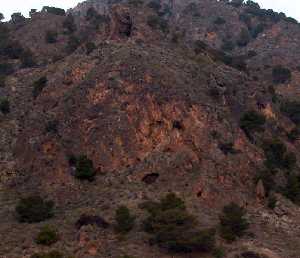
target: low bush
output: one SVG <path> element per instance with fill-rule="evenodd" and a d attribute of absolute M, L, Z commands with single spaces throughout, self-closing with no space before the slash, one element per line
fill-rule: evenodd
<path fill-rule="evenodd" d="M 38 234 L 35 240 L 35 241 L 37 244 L 49 246 L 57 242 L 59 238 L 58 235 L 57 231 L 53 228 L 49 226 L 44 226 Z"/>
<path fill-rule="evenodd" d="M 4 114 L 8 114 L 10 111 L 10 104 L 8 99 L 6 98 L 0 98 L 0 111 Z"/>
<path fill-rule="evenodd" d="M 225 239 L 229 241 L 233 241 L 237 239 L 235 238 L 241 237 L 244 235 L 249 226 L 248 220 L 245 218 L 246 212 L 247 211 L 243 208 L 234 203 L 231 203 L 231 204 L 224 206 L 222 215 L 220 217 L 220 230 L 221 236 Z"/>
<path fill-rule="evenodd" d="M 80 45 L 81 43 L 79 39 L 80 38 L 74 37 L 76 36 L 71 35 L 68 40 L 67 46 L 66 49 L 67 53 L 70 54 L 74 52 Z"/>
<path fill-rule="evenodd" d="M 33 52 L 32 54 L 31 50 L 28 49 L 23 51 L 20 57 L 21 64 L 23 68 L 30 68 L 36 65 L 35 60 L 34 62 Z"/>
<path fill-rule="evenodd" d="M 247 46 L 250 41 L 251 37 L 250 33 L 249 33 L 248 29 L 244 28 L 240 31 L 239 37 L 237 41 L 237 45 L 241 47 L 243 47 Z"/>
<path fill-rule="evenodd" d="M 16 207 L 16 212 L 18 216 L 18 220 L 21 222 L 34 223 L 44 221 L 54 216 L 53 211 L 54 203 L 51 201 L 45 200 L 39 196 L 31 196 L 26 198 L 22 198 L 18 203 Z"/>
<path fill-rule="evenodd" d="M 290 81 L 292 76 L 291 71 L 287 68 L 280 65 L 276 66 L 275 66 L 272 71 L 273 81 L 276 84 L 280 84 L 285 83 Z"/>
<path fill-rule="evenodd" d="M 261 114 L 256 111 L 252 110 L 245 113 L 244 114 L 241 118 L 240 121 L 240 126 L 243 131 L 248 135 L 254 132 L 264 131 L 264 125 L 266 121 L 265 117 Z"/>
<path fill-rule="evenodd" d="M 135 217 L 130 214 L 130 210 L 125 206 L 121 206 L 116 210 L 115 219 L 117 223 L 116 226 L 116 231 L 120 233 L 128 233 L 134 227 Z"/>
<path fill-rule="evenodd" d="M 215 230 L 211 229 L 207 230 L 198 230 L 195 218 L 187 212 L 184 202 L 174 194 L 170 193 L 158 202 L 150 202 L 144 203 L 143 207 L 147 210 L 149 214 L 148 218 L 144 222 L 144 227 L 146 232 L 150 233 L 154 237 L 149 241 L 161 247 L 173 252 L 191 252 L 196 251 L 205 252 L 209 252 L 213 251 L 215 244 Z"/>
<path fill-rule="evenodd" d="M 66 13 L 64 9 L 53 7 L 48 6 L 45 6 L 42 8 L 42 12 L 45 12 L 50 13 L 56 15 L 64 16 Z"/>
<path fill-rule="evenodd" d="M 284 169 L 291 169 L 295 166 L 296 162 L 296 157 L 294 153 L 288 152 L 286 147 L 281 141 L 277 139 L 272 139 L 274 140 L 265 141 L 263 147 L 265 154 L 266 158 L 265 165 L 270 169 L 277 169 L 275 168 Z"/>
<path fill-rule="evenodd" d="M 222 25 L 226 23 L 226 19 L 225 21 L 222 17 L 218 17 L 214 20 L 214 24 L 218 25 Z"/>
<path fill-rule="evenodd" d="M 74 33 L 77 29 L 74 18 L 72 14 L 68 14 L 64 21 L 63 22 L 63 28 L 66 29 L 67 33 L 71 33 L 70 34 Z"/>
<path fill-rule="evenodd" d="M 86 180 L 91 181 L 94 179 L 96 172 L 95 174 L 95 169 L 94 169 L 92 160 L 88 159 L 86 156 L 82 155 L 77 158 L 76 159 L 76 164 L 75 177 L 81 180 Z"/>

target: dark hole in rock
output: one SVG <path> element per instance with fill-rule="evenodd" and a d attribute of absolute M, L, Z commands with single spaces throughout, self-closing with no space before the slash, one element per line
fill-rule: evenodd
<path fill-rule="evenodd" d="M 197 197 L 200 198 L 202 195 L 202 191 L 200 191 L 197 193 Z"/>
<path fill-rule="evenodd" d="M 143 177 L 142 181 L 147 184 L 151 184 L 155 183 L 158 178 L 159 178 L 159 174 L 157 173 L 150 173 L 152 174 L 148 174 Z"/>
<path fill-rule="evenodd" d="M 88 225 L 95 225 L 100 228 L 104 228 L 104 229 L 108 227 L 109 225 L 109 223 L 107 222 L 102 218 L 98 216 L 85 215 L 81 215 L 81 216 L 78 221 L 77 221 L 75 225 L 77 229 L 79 229 L 83 226 Z"/>
<path fill-rule="evenodd" d="M 174 129 L 183 130 L 183 126 L 181 122 L 179 121 L 173 121 L 173 127 Z"/>

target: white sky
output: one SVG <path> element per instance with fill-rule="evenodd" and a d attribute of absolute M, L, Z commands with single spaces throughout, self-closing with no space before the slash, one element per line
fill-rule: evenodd
<path fill-rule="evenodd" d="M 74 7 L 77 3 L 83 1 L 75 0 L 0 0 L 0 10 L 4 15 L 6 19 L 9 19 L 11 14 L 15 12 L 22 12 L 24 16 L 28 16 L 29 11 L 33 8 L 38 10 L 45 6 L 54 6 L 66 9 Z M 274 11 L 283 12 L 288 16 L 295 18 L 300 21 L 300 0 L 255 0 L 260 4 L 262 8 L 269 9 L 273 9 Z"/>

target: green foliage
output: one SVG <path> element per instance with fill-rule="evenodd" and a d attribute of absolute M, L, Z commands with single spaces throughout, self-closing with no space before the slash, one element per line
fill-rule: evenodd
<path fill-rule="evenodd" d="M 42 12 L 45 12 L 50 13 L 56 15 L 64 16 L 66 13 L 64 9 L 53 7 L 45 6 L 42 8 Z"/>
<path fill-rule="evenodd" d="M 68 43 L 66 49 L 67 53 L 71 54 L 72 53 L 79 47 L 81 43 L 79 39 L 76 36 L 72 35 L 69 38 Z"/>
<path fill-rule="evenodd" d="M 16 212 L 18 216 L 18 220 L 21 222 L 34 223 L 43 221 L 48 219 L 52 217 L 53 215 L 53 210 L 54 204 L 52 201 L 48 201 L 43 199 L 39 196 L 31 196 L 26 198 L 22 198 L 18 203 L 16 207 Z"/>
<path fill-rule="evenodd" d="M 48 78 L 44 76 L 38 79 L 38 80 L 34 82 L 33 86 L 33 90 L 32 93 L 34 98 L 37 98 L 46 86 L 48 81 L 47 79 Z"/>
<path fill-rule="evenodd" d="M 296 101 L 284 101 L 281 105 L 280 107 L 281 111 L 282 112 L 290 118 L 295 124 L 299 125 L 300 123 L 300 102 Z"/>
<path fill-rule="evenodd" d="M 256 132 L 263 131 L 264 129 L 264 125 L 266 121 L 265 117 L 261 114 L 253 110 L 245 113 L 244 114 L 241 118 L 240 121 L 240 126 L 243 131 L 248 135 L 246 136 L 250 136 L 251 133 Z"/>
<path fill-rule="evenodd" d="M 51 252 L 43 253 L 37 253 L 31 256 L 30 258 L 65 258 L 65 256 L 61 253 L 58 251 L 49 251 Z"/>
<path fill-rule="evenodd" d="M 0 88 L 1 88 L 5 87 L 6 83 L 6 76 L 5 75 L 1 75 L 0 73 Z"/>
<path fill-rule="evenodd" d="M 129 5 L 137 7 L 143 5 L 144 3 L 144 1 L 142 0 L 128 0 L 128 3 Z"/>
<path fill-rule="evenodd" d="M 59 122 L 56 120 L 50 120 L 52 121 L 48 121 L 46 125 L 46 132 L 51 133 L 52 133 L 56 134 L 58 131 L 57 127 L 58 127 Z"/>
<path fill-rule="evenodd" d="M 57 242 L 59 238 L 56 230 L 49 226 L 44 226 L 39 233 L 36 238 L 35 241 L 37 244 L 49 246 Z"/>
<path fill-rule="evenodd" d="M 237 41 L 238 46 L 243 47 L 247 46 L 250 41 L 251 37 L 250 33 L 249 33 L 248 29 L 244 28 L 240 31 L 239 37 Z"/>
<path fill-rule="evenodd" d="M 284 190 L 284 195 L 293 202 L 299 205 L 300 203 L 300 177 L 294 174 L 290 174 L 287 179 L 287 182 L 286 186 Z"/>
<path fill-rule="evenodd" d="M 3 62 L 1 63 L 0 61 L 0 75 L 8 75 L 12 73 L 13 72 L 13 68 L 11 64 L 9 63 Z"/>
<path fill-rule="evenodd" d="M 276 84 L 280 84 L 288 82 L 290 82 L 292 75 L 291 76 L 291 71 L 287 68 L 280 65 L 273 67 L 272 74 L 273 78 L 273 82 Z"/>
<path fill-rule="evenodd" d="M 233 0 L 229 2 L 229 4 L 237 8 L 240 8 L 243 4 L 244 0 Z"/>
<path fill-rule="evenodd" d="M 257 38 L 258 35 L 264 31 L 264 25 L 261 23 L 259 24 L 253 28 L 252 28 L 250 32 L 252 37 L 255 38 Z"/>
<path fill-rule="evenodd" d="M 71 34 L 75 32 L 77 29 L 74 18 L 72 14 L 68 14 L 64 21 L 63 22 L 63 28 L 66 29 L 67 33 Z"/>
<path fill-rule="evenodd" d="M 4 97 L 0 98 L 0 111 L 4 114 L 8 114 L 10 111 L 10 104 L 8 99 L 6 98 L 2 98 Z"/>
<path fill-rule="evenodd" d="M 222 215 L 220 217 L 220 230 L 221 236 L 225 239 L 229 241 L 234 241 L 238 237 L 242 237 L 245 233 L 249 226 L 248 220 L 245 218 L 246 212 L 247 211 L 243 208 L 234 203 L 231 203 L 231 204 L 224 206 Z"/>
<path fill-rule="evenodd" d="M 1 12 L 0 14 L 0 20 L 1 22 L 4 18 L 4 16 Z"/>
<path fill-rule="evenodd" d="M 88 42 L 85 44 L 86 54 L 89 55 L 91 53 L 97 48 L 94 42 Z"/>
<path fill-rule="evenodd" d="M 94 169 L 92 160 L 88 159 L 86 156 L 82 155 L 77 158 L 76 159 L 76 166 L 75 177 L 81 180 L 87 180 L 91 181 L 94 179 L 96 172 L 95 174 L 95 169 Z"/>
<path fill-rule="evenodd" d="M 215 250 L 213 252 L 213 256 L 216 258 L 221 258 L 225 257 L 225 250 L 224 252 L 223 248 L 222 248 L 218 247 L 220 248 L 215 248 Z"/>
<path fill-rule="evenodd" d="M 187 212 L 184 202 L 174 194 L 170 193 L 158 202 L 149 202 L 144 204 L 144 208 L 149 212 L 149 217 L 144 222 L 145 231 L 153 235 L 151 241 L 161 247 L 174 252 L 189 252 L 196 251 L 209 252 L 213 250 L 215 243 L 215 230 L 205 230 L 199 231 L 196 227 L 196 222 L 194 217 Z"/>
<path fill-rule="evenodd" d="M 48 30 L 47 32 L 46 30 L 45 41 L 50 44 L 58 42 L 57 41 L 57 39 L 58 35 L 56 31 Z"/>
<path fill-rule="evenodd" d="M 263 146 L 266 158 L 265 164 L 269 169 L 273 169 L 277 168 L 282 169 L 291 169 L 295 166 L 296 162 L 296 157 L 294 153 L 288 152 L 286 147 L 281 141 L 277 139 L 273 139 L 273 140 L 266 141 Z"/>
<path fill-rule="evenodd" d="M 26 19 L 25 18 L 20 12 L 16 12 L 18 13 L 13 13 L 11 16 L 11 22 L 14 24 L 19 24 L 25 22 Z"/>
<path fill-rule="evenodd" d="M 124 256 L 120 256 L 120 258 L 135 258 L 135 257 L 128 255 L 122 255 Z"/>
<path fill-rule="evenodd" d="M 160 30 L 164 33 L 168 33 L 169 31 L 169 26 L 167 20 L 164 19 L 164 18 L 154 15 L 150 15 L 147 19 L 147 23 L 151 28 L 156 30 Z"/>
<path fill-rule="evenodd" d="M 28 49 L 23 51 L 20 57 L 21 64 L 23 68 L 30 68 L 36 65 L 35 61 L 34 60 L 33 55 L 31 51 L 31 50 Z"/>
<path fill-rule="evenodd" d="M 134 227 L 135 217 L 130 214 L 130 210 L 125 206 L 120 206 L 116 211 L 115 217 L 116 223 L 117 221 L 116 228 L 117 232 L 122 233 L 128 233 Z"/>

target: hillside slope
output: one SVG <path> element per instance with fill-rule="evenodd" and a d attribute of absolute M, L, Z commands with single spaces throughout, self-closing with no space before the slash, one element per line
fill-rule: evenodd
<path fill-rule="evenodd" d="M 133 257 L 152 258 L 191 257 L 296 258 L 300 256 L 300 241 L 299 230 L 300 212 L 299 141 L 300 106 L 298 85 L 300 69 L 299 53 L 300 26 L 292 19 L 276 13 L 262 10 L 250 0 L 246 5 L 239 2 L 198 0 L 190 1 L 175 0 L 165 1 L 101 1 L 91 0 L 80 4 L 66 14 L 51 8 L 33 14 L 30 19 L 20 18 L 0 25 L 0 96 L 0 128 L 1 132 L 0 165 L 0 257 L 13 258 L 57 258 L 63 256 L 34 256 L 35 253 L 57 250 L 67 257 L 86 258 L 90 257 L 113 258 Z M 184 201 L 188 213 L 193 215 L 192 233 L 176 227 L 190 218 L 173 207 L 165 217 L 158 219 L 160 207 L 156 204 L 157 227 L 174 219 L 175 229 L 170 226 L 155 242 L 145 228 L 147 213 L 142 207 L 145 202 L 160 200 L 169 193 L 174 193 Z M 244 209 L 249 226 L 247 232 L 227 242 L 220 226 L 220 216 L 224 207 L 233 202 Z M 20 219 L 20 209 L 14 209 L 27 196 L 40 196 L 55 203 L 52 215 L 39 221 L 30 221 L 33 212 L 40 212 L 41 207 Z M 120 204 L 127 206 L 135 217 L 135 226 L 126 234 L 117 233 L 115 213 Z M 44 225 L 50 225 L 58 230 L 59 240 L 50 246 L 37 245 L 36 236 Z M 189 242 L 197 224 L 199 230 L 214 228 L 215 247 L 205 247 L 210 245 L 201 238 L 201 246 Z M 182 249 L 171 248 L 173 239 L 172 232 Z M 183 243 L 176 238 L 182 234 L 184 239 Z"/>

